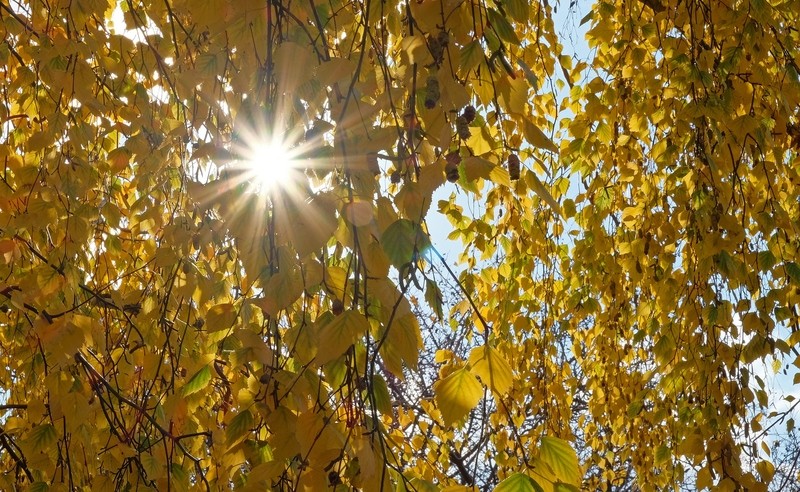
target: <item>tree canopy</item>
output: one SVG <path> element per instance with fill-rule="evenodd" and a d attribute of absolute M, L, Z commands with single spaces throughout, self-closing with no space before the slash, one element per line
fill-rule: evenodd
<path fill-rule="evenodd" d="M 688 483 L 694 489 L 759 491 L 793 477 L 774 460 L 769 432 L 793 432 L 800 356 L 800 0 L 603 0 L 552 4 L 546 0 L 3 0 L 0 4 L 0 122 L 0 487 L 4 490 L 287 490 L 499 491 L 665 489 Z M 555 24 L 557 8 L 579 19 L 577 32 Z M 454 265 L 436 236 L 463 243 Z M 586 53 L 563 47 L 585 31 Z M 431 216 L 446 216 L 448 231 L 432 231 Z M 771 377 L 788 382 L 785 395 L 772 390 Z"/>

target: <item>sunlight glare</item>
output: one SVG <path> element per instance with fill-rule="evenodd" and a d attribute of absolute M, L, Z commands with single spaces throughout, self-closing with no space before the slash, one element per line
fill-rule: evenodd
<path fill-rule="evenodd" d="M 271 189 L 288 184 L 291 179 L 296 164 L 290 151 L 280 142 L 273 142 L 269 143 L 261 143 L 252 146 L 246 164 L 256 184 L 262 189 Z"/>

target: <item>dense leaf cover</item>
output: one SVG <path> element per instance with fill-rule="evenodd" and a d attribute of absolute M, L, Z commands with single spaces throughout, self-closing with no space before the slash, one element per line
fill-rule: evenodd
<path fill-rule="evenodd" d="M 520 491 L 671 487 L 681 483 L 724 490 L 766 490 L 776 471 L 765 434 L 793 428 L 791 396 L 771 393 L 767 373 L 792 380 L 800 363 L 800 0 L 601 0 L 583 6 L 588 55 L 566 54 L 552 11 L 580 6 L 518 0 L 1 0 L 0 5 L 0 385 L 0 489 L 7 490 L 473 490 Z M 242 164 L 256 145 L 278 139 L 294 157 L 295 169 L 279 183 L 260 183 Z M 465 244 L 455 267 L 442 259 L 425 218 L 441 212 L 450 222 L 449 238 Z"/>

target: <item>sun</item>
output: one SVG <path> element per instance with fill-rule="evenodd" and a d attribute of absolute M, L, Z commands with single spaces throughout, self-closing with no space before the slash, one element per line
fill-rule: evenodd
<path fill-rule="evenodd" d="M 247 150 L 243 164 L 247 171 L 249 178 L 254 185 L 262 191 L 279 188 L 289 184 L 295 177 L 298 170 L 296 156 L 282 141 L 273 141 L 271 142 L 259 142 L 251 144 Z"/>

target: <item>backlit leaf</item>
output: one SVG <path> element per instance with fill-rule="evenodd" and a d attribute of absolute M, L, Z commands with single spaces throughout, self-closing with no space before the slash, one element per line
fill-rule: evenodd
<path fill-rule="evenodd" d="M 538 126 L 528 119 L 524 119 L 523 132 L 530 143 L 537 147 L 554 153 L 558 153 L 558 148 L 552 141 Z"/>
<path fill-rule="evenodd" d="M 381 243 L 386 254 L 394 266 L 399 268 L 408 263 L 413 261 L 417 256 L 422 254 L 429 247 L 429 241 L 419 226 L 419 225 L 407 219 L 400 219 L 389 226 L 384 232 L 381 238 Z"/>
<path fill-rule="evenodd" d="M 237 414 L 228 424 L 226 428 L 226 440 L 229 445 L 235 442 L 251 430 L 254 422 L 253 416 L 249 409 L 245 409 Z"/>
<path fill-rule="evenodd" d="M 342 355 L 363 335 L 369 330 L 369 322 L 363 314 L 353 310 L 345 310 L 343 313 L 336 316 L 329 322 L 320 328 L 319 335 L 319 345 L 317 355 L 317 360 L 318 364 L 322 365 L 335 359 Z"/>
<path fill-rule="evenodd" d="M 541 440 L 539 449 L 541 460 L 550 467 L 558 479 L 570 485 L 579 486 L 581 481 L 582 475 L 579 465 L 577 456 L 575 451 L 569 443 L 559 438 L 548 436 L 544 436 Z"/>
<path fill-rule="evenodd" d="M 499 483 L 493 490 L 493 492 L 544 492 L 544 489 L 532 478 L 527 475 L 520 473 L 514 473 Z"/>
<path fill-rule="evenodd" d="M 477 405 L 483 395 L 482 387 L 475 377 L 465 369 L 458 369 L 448 376 L 434 384 L 433 388 L 437 405 L 442 414 L 445 425 L 450 426 L 462 419 Z"/>
<path fill-rule="evenodd" d="M 479 377 L 483 383 L 489 387 L 492 391 L 498 395 L 503 395 L 510 389 L 513 383 L 513 374 L 510 366 L 497 349 L 489 346 L 472 348 L 469 358 L 470 371 Z"/>
<path fill-rule="evenodd" d="M 211 380 L 211 372 L 209 366 L 207 365 L 196 372 L 186 383 L 181 390 L 182 396 L 188 396 L 205 388 Z"/>
<path fill-rule="evenodd" d="M 57 436 L 54 426 L 51 424 L 42 424 L 34 427 L 27 435 L 24 442 L 33 450 L 39 452 L 47 452 L 50 446 L 56 442 Z"/>

